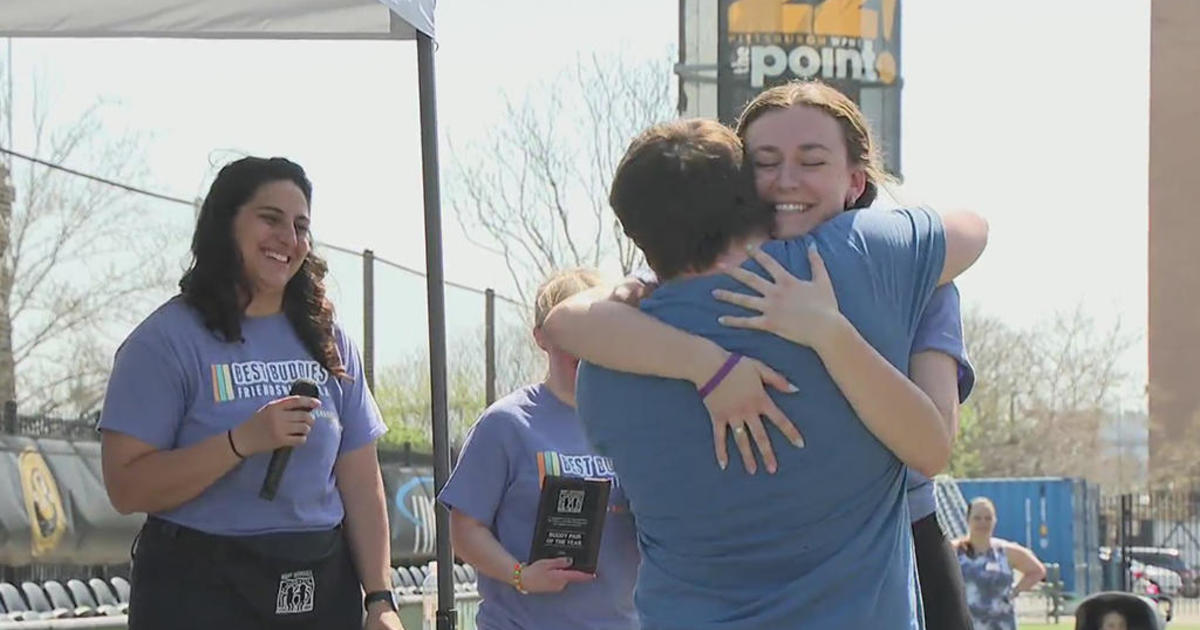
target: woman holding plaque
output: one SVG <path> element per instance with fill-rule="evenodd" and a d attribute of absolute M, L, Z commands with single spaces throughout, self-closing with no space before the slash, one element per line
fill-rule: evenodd
<path fill-rule="evenodd" d="M 608 459 L 592 452 L 575 409 L 575 377 L 578 360 L 547 341 L 541 327 L 549 310 L 572 295 L 601 284 L 599 273 L 577 268 L 555 274 L 536 291 L 533 337 L 548 358 L 548 374 L 541 383 L 525 386 L 492 404 L 471 428 L 455 469 L 438 498 L 451 510 L 451 535 L 456 554 L 480 571 L 479 589 L 483 598 L 476 622 L 480 630 L 509 630 L 543 628 L 630 629 L 638 627 L 632 600 L 639 559 L 632 516 Z M 566 557 L 530 561 L 542 489 L 547 477 L 602 479 L 611 481 L 601 538 L 584 537 L 583 545 L 600 545 L 595 573 L 571 569 L 572 561 Z"/>

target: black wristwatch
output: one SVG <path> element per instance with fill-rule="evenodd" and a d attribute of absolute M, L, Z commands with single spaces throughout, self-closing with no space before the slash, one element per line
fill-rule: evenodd
<path fill-rule="evenodd" d="M 394 591 L 388 590 L 373 591 L 365 594 L 363 602 L 364 608 L 368 608 L 371 603 L 378 601 L 386 601 L 393 611 L 398 612 L 399 606 Z"/>

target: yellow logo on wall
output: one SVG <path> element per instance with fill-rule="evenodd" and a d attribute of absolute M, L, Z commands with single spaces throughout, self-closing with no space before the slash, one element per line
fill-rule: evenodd
<path fill-rule="evenodd" d="M 789 75 L 803 79 L 849 80 L 870 84 L 893 84 L 897 78 L 898 64 L 892 49 L 898 49 L 896 28 L 898 0 L 733 0 L 728 6 L 728 36 L 733 54 L 733 70 L 735 74 L 749 74 L 751 87 L 762 88 L 766 80 Z"/>
<path fill-rule="evenodd" d="M 27 447 L 19 456 L 18 463 L 21 479 L 21 484 L 31 529 L 32 555 L 38 557 L 47 554 L 55 548 L 65 533 L 67 527 L 64 510 L 60 494 L 53 476 L 42 455 L 34 447 Z"/>

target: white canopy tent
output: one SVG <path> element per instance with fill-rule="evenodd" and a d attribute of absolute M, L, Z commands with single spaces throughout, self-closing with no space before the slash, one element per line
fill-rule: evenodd
<path fill-rule="evenodd" d="M 433 12 L 436 0 L 204 0 L 95 0 L 84 3 L 73 0 L 8 0 L 0 4 L 0 34 L 13 37 L 159 37 L 237 39 L 414 39 L 418 33 L 434 38 Z"/>
<path fill-rule="evenodd" d="M 439 491 L 449 476 L 449 449 L 447 423 L 444 293 L 434 73 L 434 0 L 194 0 L 6 0 L 0 3 L 0 37 L 264 39 L 362 40 L 366 39 L 415 40 L 417 50 L 424 193 L 429 337 L 435 488 Z M 450 630 L 455 626 L 453 572 L 444 570 L 438 574 L 438 630 Z M 453 566 L 447 511 L 439 505 L 436 512 L 437 554 L 440 566 Z"/>

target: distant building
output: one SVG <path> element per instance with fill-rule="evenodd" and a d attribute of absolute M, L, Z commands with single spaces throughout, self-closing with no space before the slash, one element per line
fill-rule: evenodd
<path fill-rule="evenodd" d="M 1113 416 L 1105 421 L 1100 430 L 1101 441 L 1103 450 L 1102 457 L 1107 464 L 1105 478 L 1097 480 L 1107 484 L 1112 483 L 1122 487 L 1131 485 L 1144 486 L 1148 479 L 1149 469 L 1149 426 L 1147 414 L 1143 411 L 1127 411 Z"/>
<path fill-rule="evenodd" d="M 1149 311 L 1148 322 L 1150 443 L 1150 468 L 1172 466 L 1165 455 L 1173 451 L 1172 444 L 1199 436 L 1194 426 L 1200 419 L 1200 245 L 1200 209 L 1196 202 L 1194 183 L 1200 163 L 1200 63 L 1200 3 L 1195 0 L 1154 0 L 1151 4 L 1151 40 L 1149 124 Z M 1113 77 L 1113 89 L 1120 89 L 1121 78 Z M 1097 146 L 1103 146 L 1103 133 L 1098 129 Z"/>

